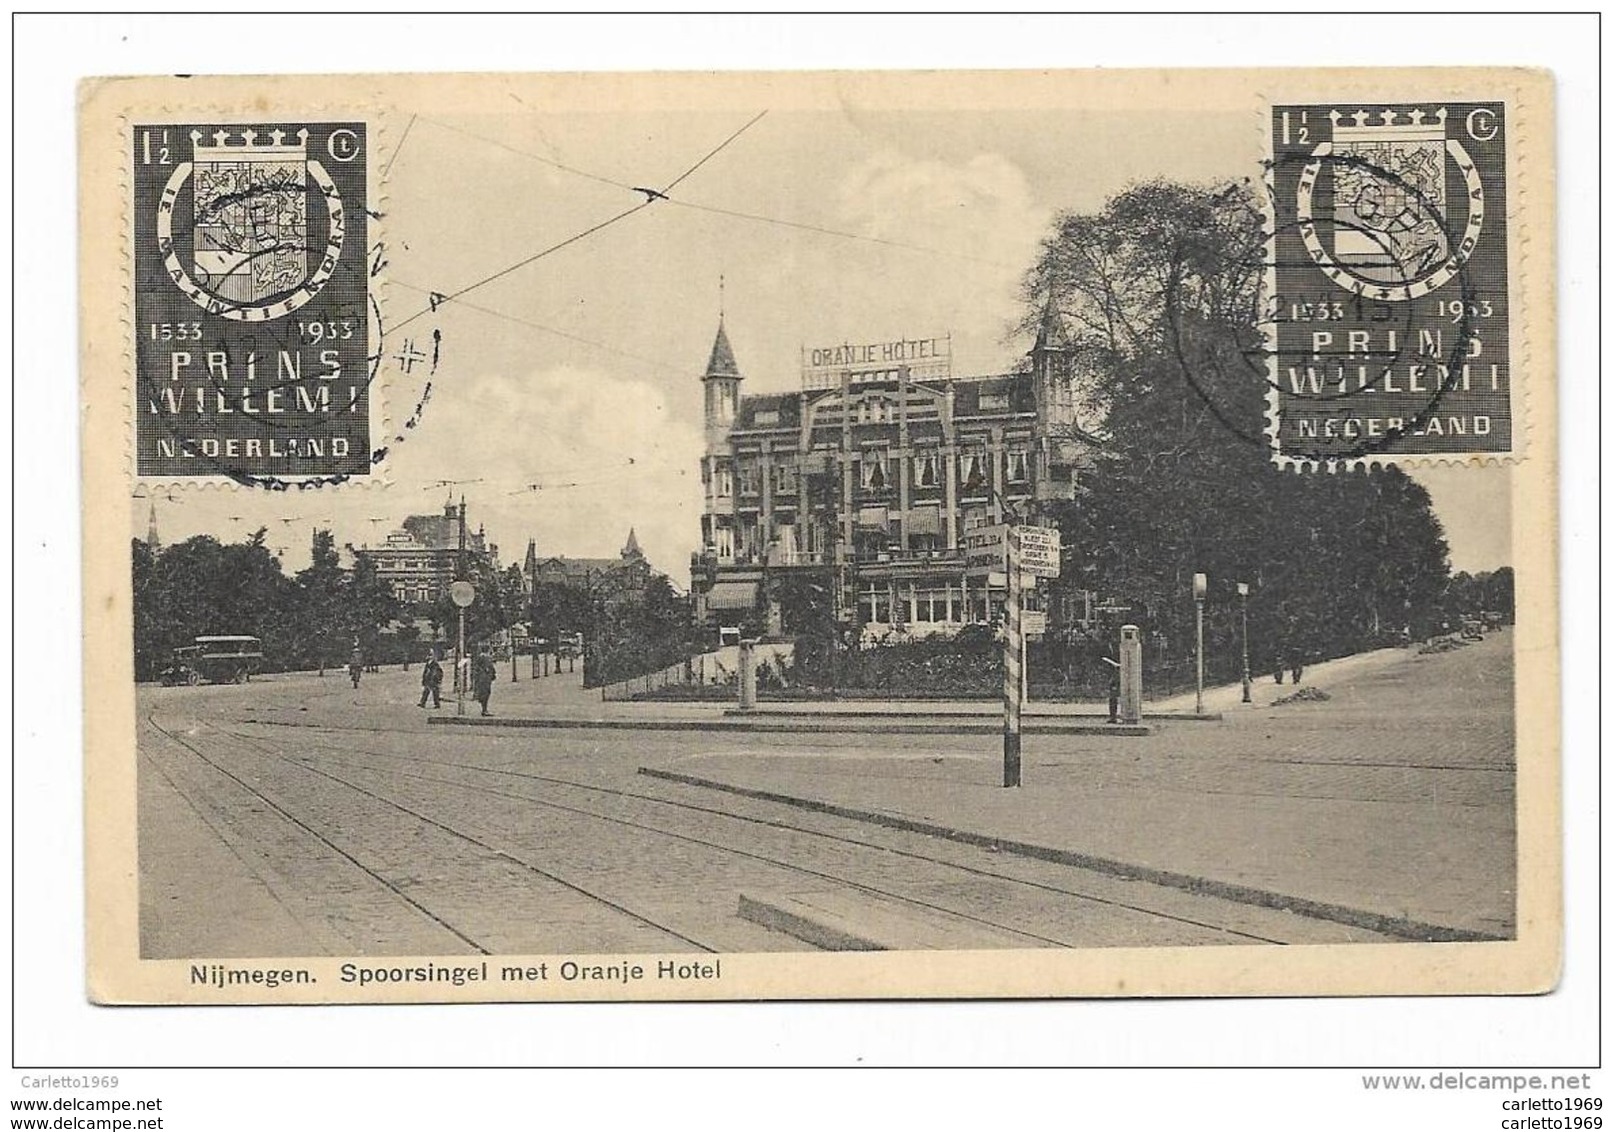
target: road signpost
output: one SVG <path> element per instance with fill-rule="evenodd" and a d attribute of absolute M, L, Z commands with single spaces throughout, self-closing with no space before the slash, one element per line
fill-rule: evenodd
<path fill-rule="evenodd" d="M 1002 573 L 1005 569 L 1006 542 L 1008 527 L 1004 523 L 973 528 L 964 532 L 963 539 L 966 563 L 966 570 L 971 577 L 987 577 L 989 586 L 991 577 Z"/>
<path fill-rule="evenodd" d="M 1009 526 L 1005 538 L 1007 586 L 1008 592 L 1005 606 L 1003 668 L 1004 726 L 1004 755 L 1003 786 L 1018 788 L 1021 784 L 1021 704 L 1023 693 L 1022 674 L 1021 608 L 1022 588 L 1017 549 L 1017 527 Z"/>
<path fill-rule="evenodd" d="M 1018 538 L 1018 553 L 1021 569 L 1024 573 L 1039 577 L 1057 578 L 1060 574 L 1061 536 L 1057 527 L 1018 526 L 1016 530 Z"/>
<path fill-rule="evenodd" d="M 1007 591 L 1004 614 L 1003 650 L 1004 744 L 1004 787 L 1021 786 L 1021 740 L 1023 708 L 1028 699 L 1028 673 L 1025 644 L 1029 636 L 1046 634 L 1046 612 L 1024 610 L 1024 594 L 1028 583 L 1033 588 L 1038 577 L 1059 577 L 1061 548 L 1059 529 L 1010 522 L 974 528 L 963 535 L 967 571 L 971 577 L 983 578 L 987 587 L 1004 587 Z"/>
<path fill-rule="evenodd" d="M 456 714 L 461 716 L 465 714 L 464 697 L 466 678 L 461 668 L 465 651 L 465 609 L 475 602 L 476 593 L 474 585 L 467 581 L 461 580 L 453 583 L 450 587 L 450 597 L 458 609 L 458 635 L 455 656 Z"/>

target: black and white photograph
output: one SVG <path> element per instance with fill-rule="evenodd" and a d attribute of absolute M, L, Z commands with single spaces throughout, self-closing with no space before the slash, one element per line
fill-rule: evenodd
<path fill-rule="evenodd" d="M 1604 1118 L 1600 706 L 1600 15 L 1367 10 L 1344 13 L 187 12 L 12 15 L 11 1069 L 11 1126 L 110 1130 L 704 1126 L 963 1128 L 1054 1122 L 1135 1128 L 1599 1129 Z"/>
<path fill-rule="evenodd" d="M 1550 337 L 1530 306 L 1550 253 L 1517 240 L 1550 197 L 1551 87 L 1533 72 L 633 76 L 91 81 L 80 114 L 86 179 L 108 169 L 126 190 L 85 220 L 122 226 L 86 247 L 86 300 L 119 295 L 118 337 L 89 341 L 86 496 L 99 517 L 87 604 L 106 701 L 91 700 L 91 996 L 106 1003 L 1509 992 L 1548 990 L 1557 970 L 1555 679 L 1550 437 Z"/>

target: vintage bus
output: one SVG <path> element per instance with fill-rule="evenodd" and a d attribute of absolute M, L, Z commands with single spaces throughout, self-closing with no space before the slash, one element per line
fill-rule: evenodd
<path fill-rule="evenodd" d="M 163 685 L 211 683 L 245 683 L 261 666 L 263 656 L 260 638 L 251 636 L 235 635 L 197 636 L 193 645 L 176 649 L 173 662 L 159 675 Z"/>

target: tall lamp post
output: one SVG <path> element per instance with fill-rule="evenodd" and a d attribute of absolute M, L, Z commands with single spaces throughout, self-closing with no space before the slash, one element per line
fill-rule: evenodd
<path fill-rule="evenodd" d="M 1196 702 L 1195 714 L 1203 715 L 1204 709 L 1203 702 L 1204 680 L 1204 646 L 1203 623 L 1204 605 L 1207 589 L 1207 576 L 1203 573 L 1194 573 L 1193 578 L 1193 591 L 1196 609 Z"/>
<path fill-rule="evenodd" d="M 449 590 L 451 598 L 458 609 L 458 636 L 455 665 L 456 673 L 456 715 L 463 716 L 465 712 L 464 702 L 466 678 L 461 677 L 461 660 L 465 655 L 465 609 L 474 602 L 476 595 L 475 587 L 468 581 L 461 580 L 453 583 Z"/>
<path fill-rule="evenodd" d="M 1247 602 L 1250 588 L 1248 582 L 1238 582 L 1237 587 L 1241 608 L 1242 664 L 1242 703 L 1252 703 L 1248 637 Z"/>

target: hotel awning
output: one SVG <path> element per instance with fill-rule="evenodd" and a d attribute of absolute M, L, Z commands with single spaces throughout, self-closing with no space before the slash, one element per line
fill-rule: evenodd
<path fill-rule="evenodd" d="M 707 595 L 707 608 L 713 610 L 753 610 L 756 603 L 757 586 L 756 582 L 718 582 Z"/>
<path fill-rule="evenodd" d="M 942 532 L 940 509 L 934 506 L 922 506 L 909 510 L 905 529 L 909 535 L 932 535 L 939 536 Z"/>
<path fill-rule="evenodd" d="M 855 520 L 856 526 L 860 529 L 870 531 L 889 531 L 889 516 L 888 509 L 883 506 L 865 506 L 860 508 L 856 514 Z"/>

